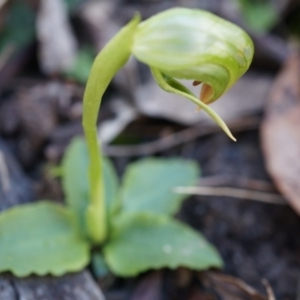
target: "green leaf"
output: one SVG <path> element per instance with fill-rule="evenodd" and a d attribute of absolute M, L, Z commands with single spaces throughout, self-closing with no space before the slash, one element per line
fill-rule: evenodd
<path fill-rule="evenodd" d="M 178 159 L 161 159 L 149 158 L 133 163 L 126 169 L 121 190 L 121 198 L 124 212 L 141 212 L 139 211 L 152 212 L 166 214 L 173 214 L 177 212 L 186 196 L 175 193 L 171 190 L 177 186 L 194 185 L 199 177 L 199 171 L 198 166 L 195 162 Z"/>
<path fill-rule="evenodd" d="M 214 247 L 208 243 L 202 235 L 181 222 L 166 216 L 145 213 L 123 215 L 115 226 L 112 236 L 104 248 L 104 253 L 106 261 L 112 271 L 116 274 L 122 276 L 134 276 L 141 272 L 151 269 L 157 269 L 165 267 L 173 269 L 181 266 L 199 270 L 203 270 L 212 267 L 222 267 L 222 260 Z"/>
<path fill-rule="evenodd" d="M 23 277 L 31 274 L 44 275 L 49 273 L 58 276 L 68 272 L 80 270 L 89 262 L 89 244 L 81 238 L 73 221 L 73 215 L 65 208 L 59 205 L 52 203 L 43 201 L 38 203 L 19 206 L 3 212 L 0 216 L 0 272 L 6 271 L 10 271 L 17 276 Z"/>
<path fill-rule="evenodd" d="M 119 191 L 119 180 L 114 167 L 112 163 L 108 158 L 104 157 L 102 157 L 103 161 L 103 174 L 105 197 L 106 207 L 108 214 L 113 214 L 118 208 L 119 210 L 119 197 L 118 199 Z"/>
<path fill-rule="evenodd" d="M 237 0 L 240 4 L 242 11 L 246 21 L 250 28 L 259 33 L 262 34 L 267 32 L 275 25 L 279 18 L 279 16 L 277 12 L 270 1 L 261 1 Z"/>
<path fill-rule="evenodd" d="M 85 213 L 89 204 L 89 195 L 88 168 L 89 160 L 87 146 L 85 140 L 81 138 L 75 138 L 67 149 L 63 159 L 62 167 L 63 169 L 63 176 L 62 180 L 65 197 L 67 203 L 70 208 L 75 214 L 80 227 L 81 233 L 88 237 L 86 225 Z M 118 178 L 113 167 L 111 162 L 107 158 L 103 158 L 103 172 L 105 191 L 105 197 L 106 207 L 109 213 L 112 213 L 116 204 L 118 188 Z"/>
<path fill-rule="evenodd" d="M 87 231 L 85 221 L 85 212 L 88 206 L 89 202 L 89 194 L 88 171 L 87 172 L 89 162 L 86 144 L 82 138 L 74 138 L 67 149 L 63 158 L 62 166 L 63 174 L 62 180 L 63 188 L 65 195 L 65 200 L 68 206 L 76 215 L 80 230 L 83 235 L 87 236 Z"/>
<path fill-rule="evenodd" d="M 35 33 L 35 15 L 33 10 L 23 1 L 16 0 L 12 2 L 12 6 L 10 9 L 8 17 L 5 23 L 4 31 L 1 35 L 0 42 L 0 52 L 6 45 L 12 45 L 17 47 L 17 48 L 26 46 L 33 40 Z"/>

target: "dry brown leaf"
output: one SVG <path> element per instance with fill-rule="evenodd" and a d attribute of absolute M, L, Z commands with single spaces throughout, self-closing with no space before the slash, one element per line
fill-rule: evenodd
<path fill-rule="evenodd" d="M 280 192 L 284 195 L 292 207 L 300 214 L 300 128 L 300 55 L 297 53 L 292 53 L 274 83 L 269 96 L 264 119 L 261 129 L 261 139 L 268 172 L 271 176 Z"/>
<path fill-rule="evenodd" d="M 135 109 L 122 99 L 116 98 L 110 100 L 110 105 L 111 111 L 115 114 L 114 118 L 111 118 L 102 122 L 99 127 L 98 134 L 100 139 L 103 144 L 108 144 L 122 132 L 126 126 L 138 117 L 138 113 Z"/>
<path fill-rule="evenodd" d="M 73 85 L 68 85 L 54 81 L 50 81 L 44 84 L 36 84 L 30 87 L 26 87 L 20 88 L 16 94 L 10 99 L 11 105 L 6 107 L 6 111 L 7 115 L 0 114 L 0 116 L 5 117 L 4 122 L 9 118 L 15 119 L 15 122 L 10 121 L 9 126 L 6 130 L 20 133 L 20 136 L 18 140 L 18 146 L 22 163 L 27 166 L 35 162 L 37 153 L 41 151 L 44 142 L 48 140 L 53 133 L 57 131 L 57 127 L 61 117 L 70 119 L 69 114 L 72 110 L 72 98 L 75 94 L 74 91 L 75 89 Z M 5 108 L 4 104 L 0 108 Z"/>
<path fill-rule="evenodd" d="M 115 1 L 87 1 L 80 9 L 77 14 L 83 25 L 83 29 L 88 37 L 91 38 L 97 50 L 102 49 L 105 45 L 120 29 L 120 25 L 116 23 L 112 16 L 117 4 Z"/>
<path fill-rule="evenodd" d="M 65 4 L 63 0 L 41 0 L 37 20 L 37 31 L 39 42 L 39 61 L 42 69 L 46 74 L 51 75 L 67 71 L 73 64 L 75 60 L 77 52 L 77 43 L 68 20 L 67 12 Z"/>
<path fill-rule="evenodd" d="M 215 272 L 209 271 L 204 273 L 202 280 L 206 286 L 215 290 L 220 296 L 222 300 L 267 300 L 267 297 L 263 295 L 248 285 L 242 280 L 232 276 L 222 274 Z"/>

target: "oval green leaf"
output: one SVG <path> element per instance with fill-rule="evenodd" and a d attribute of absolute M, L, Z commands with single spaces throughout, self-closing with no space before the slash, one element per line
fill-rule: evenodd
<path fill-rule="evenodd" d="M 112 271 L 119 276 L 134 276 L 150 269 L 157 269 L 165 267 L 173 269 L 179 267 L 186 267 L 197 270 L 203 270 L 212 267 L 222 267 L 222 260 L 215 248 L 199 233 L 182 223 L 167 216 L 147 213 L 130 214 L 123 215 L 114 228 L 112 236 L 104 248 L 104 253 L 106 261 Z"/>
<path fill-rule="evenodd" d="M 197 163 L 190 161 L 186 161 L 182 159 L 165 159 L 149 158 L 133 163 L 126 169 L 121 190 L 121 198 L 124 212 L 151 212 L 165 214 L 175 214 L 179 209 L 183 200 L 187 197 L 185 196 L 174 193 L 173 190 L 176 186 L 187 186 L 194 185 L 199 177 L 200 172 Z"/>
<path fill-rule="evenodd" d="M 43 275 L 48 274 L 59 276 L 67 272 L 76 271 L 80 270 L 87 265 L 89 258 L 89 245 L 86 240 L 82 239 L 78 232 L 74 222 L 72 213 L 62 206 L 52 203 L 43 201 L 35 204 L 28 204 L 16 207 L 3 212 L 0 216 L 0 272 L 10 271 L 15 275 L 20 277 L 27 276 L 31 274 Z"/>

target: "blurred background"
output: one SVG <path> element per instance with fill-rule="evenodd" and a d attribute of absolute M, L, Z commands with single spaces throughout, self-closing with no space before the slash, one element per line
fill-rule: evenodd
<path fill-rule="evenodd" d="M 261 280 L 265 278 L 269 281 L 278 299 L 299 299 L 300 254 L 300 60 L 298 44 L 300 36 L 300 0 L 94 0 L 0 0 L 0 148 L 14 175 L 15 190 L 9 196 L 0 188 L 0 210 L 18 203 L 47 198 L 62 201 L 63 197 L 59 180 L 53 176 L 52 168 L 58 165 L 66 147 L 74 136 L 81 135 L 82 97 L 91 65 L 95 56 L 111 37 L 139 11 L 144 19 L 174 6 L 205 9 L 233 22 L 245 29 L 254 40 L 256 52 L 251 68 L 231 90 L 212 106 L 226 122 L 237 139 L 235 144 L 202 112 L 196 112 L 195 106 L 184 99 L 164 92 L 155 84 L 147 67 L 132 58 L 113 80 L 103 100 L 99 121 L 99 136 L 102 141 L 104 153 L 113 160 L 120 176 L 129 162 L 148 156 L 180 157 L 198 160 L 203 174 L 199 181 L 198 195 L 186 201 L 178 217 L 200 230 L 217 247 L 226 263 L 221 276 L 209 273 L 199 274 L 186 270 L 153 272 L 132 280 L 99 279 L 97 272 L 93 274 L 103 289 L 107 299 L 155 299 L 174 299 L 265 299 L 257 292 L 266 292 Z M 252 286 L 257 294 L 248 293 L 240 280 Z M 184 82 L 198 94 L 197 87 L 193 87 L 191 82 Z M 224 286 L 231 285 L 231 291 L 224 291 Z M 220 192 L 219 187 L 229 188 Z"/>

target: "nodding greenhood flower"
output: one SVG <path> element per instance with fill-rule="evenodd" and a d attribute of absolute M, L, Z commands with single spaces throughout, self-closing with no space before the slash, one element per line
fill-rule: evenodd
<path fill-rule="evenodd" d="M 199 98 L 206 103 L 211 103 L 220 97 L 226 90 L 232 86 L 249 67 L 253 56 L 253 43 L 249 36 L 241 29 L 237 26 L 206 11 L 181 8 L 174 8 L 161 13 L 139 24 L 134 39 L 132 47 L 132 52 L 136 57 L 139 60 L 150 66 L 150 68 L 165 75 L 170 78 L 188 79 L 194 80 L 196 84 L 203 82 L 203 88 Z"/>
<path fill-rule="evenodd" d="M 235 140 L 225 123 L 207 104 L 216 100 L 234 84 L 243 74 L 248 69 L 253 57 L 253 44 L 249 36 L 237 26 L 210 13 L 197 9 L 175 8 L 160 13 L 142 22 L 138 14 L 105 46 L 97 56 L 92 67 L 85 91 L 83 107 L 83 125 L 88 145 L 90 156 L 90 177 L 93 206 L 105 206 L 96 199 L 102 198 L 103 188 L 98 186 L 102 175 L 97 138 L 96 124 L 102 96 L 108 85 L 119 69 L 123 67 L 131 55 L 149 66 L 156 81 L 165 91 L 177 94 L 187 98 L 195 103 L 209 114 L 215 121 L 231 138 Z M 92 206 L 88 211 L 89 228 L 91 237 L 95 242 L 103 241 L 106 235 L 105 216 L 92 215 L 96 211 Z M 194 85 L 202 84 L 200 96 L 196 97 L 190 90 L 180 83 L 177 79 L 188 79 L 193 81 Z M 102 219 L 102 232 L 96 232 L 95 227 L 99 228 L 100 224 L 94 225 Z"/>
<path fill-rule="evenodd" d="M 187 97 L 206 111 L 224 128 L 224 124 L 214 112 L 205 105 L 211 103 L 216 100 L 234 84 L 245 72 L 249 68 L 254 53 L 252 40 L 241 28 L 206 11 L 181 8 L 174 8 L 158 14 L 139 24 L 133 40 L 131 51 L 136 58 L 149 66 L 156 81 L 164 90 Z M 193 80 L 194 85 L 202 84 L 199 100 L 188 89 L 180 84 L 176 79 L 186 79 Z"/>

